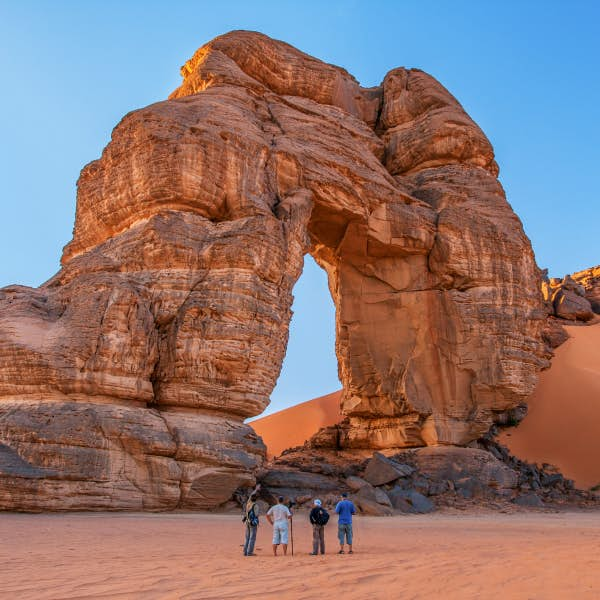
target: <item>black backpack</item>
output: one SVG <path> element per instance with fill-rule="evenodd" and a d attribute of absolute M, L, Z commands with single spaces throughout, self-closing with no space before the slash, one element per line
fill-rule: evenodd
<path fill-rule="evenodd" d="M 324 509 L 323 508 L 319 508 L 318 512 L 315 519 L 317 525 L 322 526 L 326 525 L 328 523 L 330 516 L 328 512 Z"/>
<path fill-rule="evenodd" d="M 250 526 L 254 527 L 258 526 L 259 522 L 259 518 L 258 517 L 255 513 L 254 508 L 255 504 L 253 504 L 249 511 L 243 516 L 242 521 L 246 523 Z"/>

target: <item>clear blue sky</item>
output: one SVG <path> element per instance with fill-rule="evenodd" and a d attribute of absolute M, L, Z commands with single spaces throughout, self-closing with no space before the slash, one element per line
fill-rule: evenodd
<path fill-rule="evenodd" d="M 549 268 L 551 275 L 560 275 L 600 263 L 598 176 L 600 161 L 600 1 L 439 1 L 253 2 L 151 1 L 0 1 L 0 65 L 3 87 L 0 99 L 0 161 L 2 212 L 0 223 L 0 286 L 16 283 L 38 285 L 57 271 L 62 247 L 70 240 L 74 217 L 76 180 L 83 165 L 99 156 L 115 124 L 126 112 L 165 98 L 180 82 L 179 67 L 203 42 L 232 29 L 254 29 L 286 41 L 319 58 L 343 66 L 367 86 L 379 84 L 387 70 L 397 66 L 419 67 L 437 77 L 460 101 L 492 141 L 509 201 L 521 218 L 534 247 L 539 265 Z M 271 411 L 334 390 L 339 386 L 333 347 L 333 310 L 323 275 L 311 261 L 297 286 L 290 343 L 283 373 L 273 396 Z"/>

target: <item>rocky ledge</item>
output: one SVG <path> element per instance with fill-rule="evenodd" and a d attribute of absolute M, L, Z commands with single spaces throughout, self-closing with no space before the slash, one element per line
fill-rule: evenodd
<path fill-rule="evenodd" d="M 262 486 L 261 497 L 266 503 L 273 502 L 277 496 L 282 495 L 299 506 L 308 506 L 315 497 L 319 497 L 331 509 L 338 500 L 341 492 L 346 492 L 362 514 L 381 516 L 406 513 L 426 513 L 448 508 L 467 509 L 478 507 L 507 511 L 523 508 L 600 508 L 600 493 L 576 489 L 573 481 L 566 479 L 550 464 L 539 466 L 526 463 L 511 455 L 508 450 L 493 439 L 492 432 L 467 447 L 441 446 L 406 450 L 385 454 L 376 452 L 369 457 L 326 449 L 317 450 L 309 445 L 288 450 L 267 465 L 267 469 L 258 476 Z"/>

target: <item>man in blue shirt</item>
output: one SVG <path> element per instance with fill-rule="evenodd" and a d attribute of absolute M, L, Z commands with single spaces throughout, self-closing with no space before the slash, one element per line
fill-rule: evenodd
<path fill-rule="evenodd" d="M 340 549 L 339 554 L 344 554 L 344 540 L 346 539 L 349 549 L 349 554 L 353 554 L 352 545 L 352 515 L 356 514 L 356 510 L 354 504 L 347 499 L 347 495 L 345 492 L 341 494 L 342 497 L 340 502 L 336 506 L 335 511 L 338 515 L 338 536 L 340 544 Z"/>

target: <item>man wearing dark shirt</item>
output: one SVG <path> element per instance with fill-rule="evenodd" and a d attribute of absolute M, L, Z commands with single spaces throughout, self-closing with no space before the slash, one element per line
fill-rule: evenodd
<path fill-rule="evenodd" d="M 317 555 L 320 547 L 321 554 L 325 554 L 325 549 L 324 530 L 326 522 L 328 519 L 328 514 L 322 507 L 321 500 L 315 498 L 314 507 L 311 511 L 309 518 L 313 528 L 313 550 L 311 555 Z"/>
<path fill-rule="evenodd" d="M 356 514 L 356 510 L 354 504 L 347 499 L 347 495 L 344 491 L 341 500 L 336 506 L 335 511 L 338 515 L 338 536 L 340 544 L 340 549 L 339 554 L 344 554 L 344 539 L 347 543 L 349 548 L 349 554 L 353 553 L 352 544 L 352 515 Z"/>

